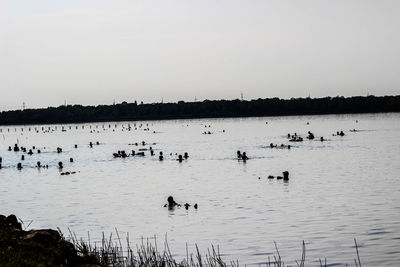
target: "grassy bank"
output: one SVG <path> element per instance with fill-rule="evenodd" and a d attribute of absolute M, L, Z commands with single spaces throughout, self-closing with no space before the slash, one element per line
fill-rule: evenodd
<path fill-rule="evenodd" d="M 187 246 L 185 259 L 177 260 L 171 252 L 167 240 L 163 244 L 163 249 L 159 249 L 156 239 L 152 242 L 142 240 L 142 242 L 132 247 L 129 240 L 129 234 L 123 242 L 117 231 L 114 239 L 112 233 L 108 238 L 103 234 L 102 242 L 92 243 L 89 235 L 87 240 L 79 239 L 71 231 L 68 238 L 64 237 L 60 230 L 45 229 L 25 231 L 14 214 L 7 217 L 0 215 L 0 266 L 104 266 L 141 267 L 145 266 L 160 267 L 222 267 L 229 266 L 238 267 L 242 265 L 237 261 L 227 261 L 222 258 L 218 247 L 212 246 L 205 254 L 201 254 L 197 246 L 194 252 L 189 253 Z M 274 267 L 288 267 L 280 255 L 278 248 L 275 243 L 276 251 L 273 257 L 267 259 L 267 263 L 259 266 Z M 306 267 L 306 247 L 303 241 L 301 258 L 295 262 L 298 267 Z M 361 263 L 357 243 L 355 239 L 356 255 L 353 266 L 361 267 Z M 322 267 L 329 266 L 325 258 L 318 263 Z"/>
<path fill-rule="evenodd" d="M 129 234 L 123 242 L 116 229 L 116 237 L 113 239 L 112 233 L 108 238 L 103 234 L 101 242 L 91 244 L 89 235 L 87 241 L 79 239 L 71 232 L 69 239 L 77 250 L 79 255 L 86 257 L 95 257 L 101 265 L 106 266 L 136 267 L 143 266 L 166 267 L 224 267 L 231 266 L 233 267 L 246 266 L 233 259 L 229 261 L 222 259 L 219 248 L 214 246 L 207 250 L 207 254 L 201 254 L 197 245 L 194 252 L 189 252 L 186 244 L 186 253 L 185 258 L 179 261 L 172 255 L 166 238 L 163 244 L 163 249 L 159 249 L 156 239 L 152 242 L 148 240 L 142 240 L 142 242 L 132 247 L 129 240 Z M 278 248 L 275 243 L 275 252 L 274 256 L 268 258 L 265 264 L 259 265 L 261 267 L 289 267 L 281 256 Z M 297 267 L 302 267 L 307 266 L 306 261 L 306 247 L 303 240 L 301 251 L 301 259 L 295 261 Z M 354 267 L 362 267 L 356 239 L 354 239 L 356 251 L 355 250 Z M 329 264 L 326 258 L 319 260 L 319 267 L 327 267 Z"/>

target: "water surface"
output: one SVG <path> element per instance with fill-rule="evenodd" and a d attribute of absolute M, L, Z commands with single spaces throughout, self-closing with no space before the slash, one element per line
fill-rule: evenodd
<path fill-rule="evenodd" d="M 273 117 L 161 121 L 1 127 L 0 155 L 3 159 L 3 167 L 0 171 L 0 214 L 17 214 L 27 224 L 32 220 L 31 228 L 60 228 L 67 234 L 69 228 L 79 236 L 86 237 L 89 230 L 92 240 L 99 240 L 103 231 L 107 234 L 117 228 L 122 236 L 129 232 L 131 243 L 139 243 L 142 238 L 156 238 L 161 245 L 167 233 L 171 251 L 179 258 L 185 257 L 186 243 L 193 252 L 195 242 L 203 252 L 212 244 L 219 246 L 224 258 L 228 260 L 238 259 L 241 264 L 254 265 L 265 262 L 275 252 L 275 240 L 285 263 L 296 265 L 294 260 L 301 260 L 301 242 L 306 241 L 306 258 L 309 265 L 318 265 L 319 258 L 327 258 L 329 264 L 340 266 L 353 263 L 356 256 L 353 239 L 357 237 L 362 263 L 366 266 L 396 266 L 400 260 L 400 113 L 383 114 Z M 143 157 L 114 158 L 111 154 L 119 150 L 130 151 L 153 147 L 156 155 L 151 157 L 149 152 Z M 22 153 L 10 152 L 6 149 L 16 143 L 30 149 L 35 144 L 43 153 L 25 156 L 25 161 L 20 160 Z M 162 206 L 170 194 L 178 203 L 198 203 L 199 208 L 168 210 Z M 309 130 L 318 138 L 323 135 L 327 141 L 308 140 L 298 143 L 288 143 L 287 134 L 295 132 L 304 137 Z M 267 180 L 268 175 L 280 175 L 286 170 L 290 172 L 290 180 L 287 184 L 281 180 Z M 236 150 L 246 151 L 250 159 L 246 162 L 236 160 Z M 56 165 L 61 160 L 64 164 L 64 171 L 77 171 L 72 175 L 61 175 Z M 269 143 L 292 145 L 291 149 L 270 149 Z M 188 151 L 189 159 L 181 163 L 176 161 L 177 155 Z M 48 169 L 35 169 L 36 161 L 49 165 Z M 161 150 L 166 158 L 161 163 L 157 156 Z M 332 135 L 342 129 L 346 135 L 342 137 Z M 17 162 L 22 162 L 24 167 L 21 171 L 16 169 Z M 88 145 L 90 141 L 101 143 L 92 147 Z M 56 147 L 62 147 L 63 153 L 56 153 Z M 145 142 L 145 146 L 131 144 Z M 75 162 L 68 163 L 71 156 Z"/>

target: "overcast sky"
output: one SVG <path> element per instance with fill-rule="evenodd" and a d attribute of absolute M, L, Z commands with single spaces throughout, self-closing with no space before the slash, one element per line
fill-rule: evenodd
<path fill-rule="evenodd" d="M 0 110 L 20 109 L 24 101 L 27 107 L 61 106 L 65 101 L 69 104 L 95 105 L 126 101 L 165 102 L 188 101 L 210 99 L 236 99 L 243 92 L 245 99 L 276 97 L 280 98 L 365 95 L 391 95 L 400 94 L 400 0 L 394 0 L 219 0 L 126 0 L 0 0 Z"/>

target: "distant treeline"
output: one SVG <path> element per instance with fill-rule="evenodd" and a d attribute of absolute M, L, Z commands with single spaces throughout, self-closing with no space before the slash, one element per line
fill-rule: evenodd
<path fill-rule="evenodd" d="M 155 120 L 201 118 L 234 117 L 269 116 L 296 115 L 331 114 L 360 113 L 400 112 L 400 95 L 396 96 L 336 97 L 314 98 L 293 98 L 288 100 L 276 98 L 251 100 L 205 100 L 201 102 L 188 102 L 180 101 L 177 103 L 164 103 L 142 104 L 122 102 L 121 104 L 92 106 L 72 105 L 45 108 L 41 109 L 30 109 L 10 111 L 4 111 L 0 113 L 0 125 L 33 124 L 70 123 L 116 121 Z"/>

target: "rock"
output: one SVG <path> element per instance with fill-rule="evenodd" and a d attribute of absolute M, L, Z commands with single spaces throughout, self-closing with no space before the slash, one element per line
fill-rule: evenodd
<path fill-rule="evenodd" d="M 16 216 L 14 215 L 10 215 L 7 217 L 6 217 L 2 215 L 0 217 L 0 225 L 3 227 L 8 227 L 19 230 L 23 230 L 22 229 L 21 223 L 19 223 Z"/>
<path fill-rule="evenodd" d="M 28 241 L 37 242 L 42 244 L 46 246 L 50 246 L 54 245 L 61 240 L 61 236 L 60 236 L 59 232 L 51 229 L 45 229 L 41 230 L 33 230 L 26 232 L 27 234 L 21 239 Z"/>
<path fill-rule="evenodd" d="M 0 266 L 100 266 L 99 260 L 93 255 L 80 255 L 72 243 L 65 240 L 59 232 L 51 229 L 46 229 L 25 231 L 21 229 L 21 225 L 18 221 L 15 215 L 6 216 L 0 215 Z"/>

